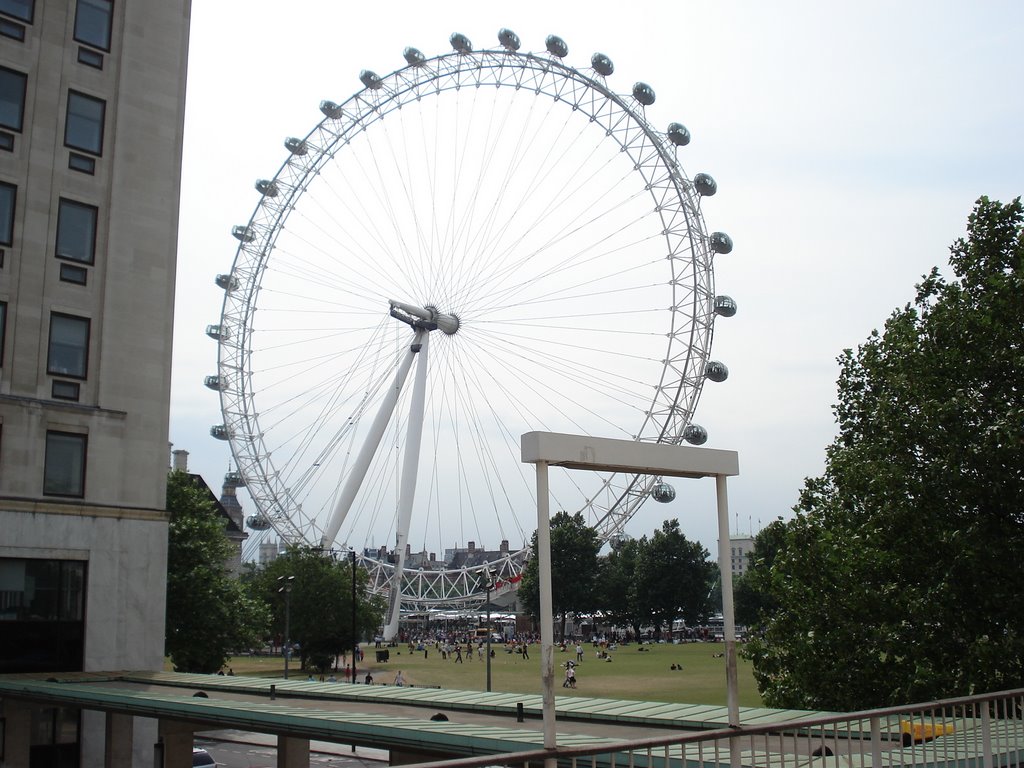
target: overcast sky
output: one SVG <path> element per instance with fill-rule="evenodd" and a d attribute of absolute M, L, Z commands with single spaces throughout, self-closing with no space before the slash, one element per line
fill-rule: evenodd
<path fill-rule="evenodd" d="M 688 176 L 705 170 L 718 180 L 719 192 L 702 206 L 709 229 L 729 232 L 735 251 L 715 261 L 716 292 L 730 295 L 740 304 L 737 316 L 717 323 L 712 356 L 728 364 L 730 379 L 704 388 L 696 418 L 712 435 L 706 446 L 739 451 L 741 475 L 729 483 L 733 531 L 746 533 L 790 512 L 805 478 L 822 472 L 824 449 L 832 438 L 837 354 L 856 345 L 913 296 L 915 282 L 934 265 L 945 267 L 949 245 L 962 234 L 973 203 L 980 195 L 1008 201 L 1024 189 L 1023 4 L 1012 2 L 654 2 L 642 4 L 520 2 L 354 3 L 319 0 L 220 0 L 193 3 L 181 205 L 170 440 L 190 453 L 190 467 L 217 488 L 231 461 L 228 446 L 209 437 L 209 426 L 221 422 L 218 397 L 201 382 L 216 371 L 216 344 L 204 335 L 206 325 L 218 322 L 223 294 L 212 282 L 216 273 L 230 271 L 236 245 L 230 227 L 247 222 L 256 203 L 253 180 L 273 175 L 284 159 L 283 138 L 307 133 L 322 117 L 317 107 L 322 98 L 340 102 L 361 88 L 358 73 L 366 67 L 383 74 L 403 66 L 402 49 L 411 44 L 431 56 L 449 51 L 449 34 L 463 31 L 478 48 L 495 47 L 499 27 L 517 31 L 526 50 L 543 51 L 545 35 L 558 33 L 569 45 L 568 63 L 585 68 L 594 50 L 609 54 L 617 69 L 608 83 L 622 94 L 642 79 L 658 93 L 646 116 L 657 126 L 682 121 L 694 137 L 679 157 Z M 679 517 L 686 535 L 717 551 L 713 482 L 680 481 L 675 503 L 646 505 L 627 528 L 634 536 L 649 533 L 668 517 Z"/>

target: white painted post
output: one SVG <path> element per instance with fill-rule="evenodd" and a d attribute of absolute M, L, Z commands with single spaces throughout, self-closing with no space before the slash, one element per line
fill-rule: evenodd
<path fill-rule="evenodd" d="M 554 676 L 553 645 L 553 607 L 552 590 L 548 466 L 547 462 L 540 461 L 536 462 L 538 525 L 537 529 L 539 592 L 541 636 L 542 713 L 543 719 L 543 747 L 552 750 L 556 748 Z M 545 761 L 545 768 L 555 768 L 556 760 L 548 757 Z"/>
<path fill-rule="evenodd" d="M 719 563 L 722 597 L 723 629 L 725 648 L 728 723 L 732 727 L 739 727 L 740 723 L 738 695 L 738 679 L 735 625 L 731 568 L 731 558 L 727 487 L 727 477 L 720 474 L 715 476 L 716 484 L 719 539 Z M 740 768 L 740 747 L 738 739 L 730 739 L 730 763 L 733 768 Z"/>

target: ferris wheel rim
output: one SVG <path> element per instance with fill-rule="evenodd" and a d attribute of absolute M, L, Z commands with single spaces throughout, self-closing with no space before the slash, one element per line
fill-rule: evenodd
<path fill-rule="evenodd" d="M 251 372 L 245 344 L 264 267 L 282 226 L 310 181 L 346 142 L 350 131 L 363 130 L 406 101 L 422 98 L 422 86 L 476 72 L 477 82 L 437 86 L 436 93 L 470 85 L 526 87 L 522 81 L 491 82 L 486 77 L 502 70 L 505 75 L 519 65 L 521 77 L 554 78 L 572 82 L 595 101 L 594 113 L 607 108 L 626 120 L 631 135 L 615 138 L 624 152 L 637 141 L 656 157 L 651 166 L 668 173 L 660 189 L 673 191 L 679 206 L 665 205 L 658 212 L 667 228 L 681 225 L 673 217 L 683 218 L 679 247 L 671 251 L 673 258 L 685 250 L 707 283 L 693 290 L 692 302 L 701 304 L 701 311 L 694 310 L 687 340 L 678 340 L 674 328 L 669 332 L 668 352 L 681 345 L 689 351 L 678 360 L 668 354 L 654 400 L 639 433 L 649 421 L 660 425 L 654 440 L 678 444 L 691 421 L 704 379 L 703 365 L 709 358 L 713 328 L 714 292 L 711 249 L 700 212 L 699 199 L 679 165 L 666 134 L 655 130 L 629 98 L 611 91 L 600 76 L 591 77 L 563 63 L 559 57 L 505 50 L 486 50 L 475 52 L 453 52 L 402 67 L 366 86 L 336 108 L 337 118 L 327 114 L 298 144 L 306 151 L 291 154 L 270 182 L 286 200 L 270 218 L 261 217 L 268 197 L 261 198 L 244 230 L 231 271 L 231 279 L 244 278 L 248 298 L 240 305 L 232 304 L 234 290 L 225 290 L 221 324 L 227 331 L 219 344 L 218 373 L 241 383 L 239 393 L 221 389 L 221 406 L 233 453 L 248 484 L 257 478 L 264 480 L 274 476 L 273 465 L 266 452 L 260 452 L 259 416 L 246 389 Z M 292 543 L 313 543 L 316 539 L 289 515 L 288 488 L 267 486 L 261 508 L 281 537 Z M 609 509 L 598 532 L 602 542 L 618 532 L 647 496 L 656 479 L 630 475 L 620 495 L 627 508 L 623 514 Z M 564 92 L 549 93 L 544 82 L 536 88 L 556 100 L 580 109 Z M 329 147 L 318 141 L 327 132 L 336 136 Z M 331 122 L 348 119 L 347 127 L 339 130 Z M 243 256 L 256 255 L 256 263 L 243 261 Z M 300 159 L 309 156 L 312 147 L 314 155 L 308 163 Z M 685 394 L 687 401 L 682 408 L 678 404 Z"/>

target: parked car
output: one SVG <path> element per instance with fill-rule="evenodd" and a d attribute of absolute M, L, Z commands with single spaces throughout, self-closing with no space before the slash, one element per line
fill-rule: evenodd
<path fill-rule="evenodd" d="M 203 748 L 194 746 L 193 748 L 192 763 L 193 767 L 212 768 L 217 765 L 217 763 L 207 750 Z"/>

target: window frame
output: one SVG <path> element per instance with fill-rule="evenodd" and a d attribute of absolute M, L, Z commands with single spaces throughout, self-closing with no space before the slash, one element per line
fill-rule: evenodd
<path fill-rule="evenodd" d="M 0 369 L 4 365 L 6 345 L 6 330 L 8 315 L 8 302 L 5 300 L 0 300 Z"/>
<path fill-rule="evenodd" d="M 76 0 L 75 18 L 73 30 L 73 39 L 77 42 L 108 53 L 111 49 L 111 45 L 113 29 L 113 0 Z M 79 26 L 83 4 L 90 5 L 96 10 L 99 4 L 106 4 L 106 27 L 105 32 L 106 44 L 104 45 L 80 35 Z"/>
<path fill-rule="evenodd" d="M 69 432 L 57 429 L 46 429 L 45 442 L 43 476 L 43 495 L 82 498 L 85 494 L 86 475 L 88 452 L 88 433 Z M 51 443 L 51 439 L 64 441 L 65 447 L 73 443 L 77 446 L 75 452 L 78 465 L 65 475 L 75 474 L 75 477 L 62 477 L 51 471 L 51 460 L 55 463 L 66 457 L 56 455 L 55 449 L 59 446 Z M 62 480 L 70 480 L 66 489 L 62 484 Z"/>
<path fill-rule="evenodd" d="M 98 157 L 102 157 L 102 152 L 105 134 L 106 100 L 81 92 L 69 89 L 66 104 L 65 116 L 64 147 Z M 72 112 L 72 103 L 79 100 L 83 103 L 99 105 L 100 109 L 98 124 L 98 135 L 94 147 L 92 143 L 73 143 L 71 134 L 73 130 L 78 133 L 80 129 L 77 125 L 73 128 L 78 119 L 87 120 L 81 111 Z M 71 120 L 73 116 L 77 117 L 75 121 Z"/>
<path fill-rule="evenodd" d="M 28 24 L 32 24 L 34 20 L 35 0 L 28 0 L 27 4 L 29 8 L 27 16 L 19 13 L 13 12 L 7 8 L 3 7 L 4 3 L 0 0 L 0 14 Z"/>
<path fill-rule="evenodd" d="M 58 201 L 58 217 L 55 244 L 55 257 L 80 264 L 95 265 L 97 231 L 99 218 L 98 207 L 72 199 L 60 197 Z M 66 210 L 71 217 L 71 211 L 84 212 L 90 215 L 91 220 L 89 224 L 91 229 L 84 258 L 75 255 L 68 249 L 62 253 L 62 225 L 70 227 L 69 220 L 65 215 Z"/>
<path fill-rule="evenodd" d="M 57 312 L 51 312 L 47 346 L 47 374 L 82 380 L 88 379 L 89 361 L 89 350 L 91 339 L 91 318 Z M 79 322 L 84 326 L 85 334 L 84 344 L 82 348 L 81 364 L 78 369 L 81 373 L 67 371 L 55 366 L 54 327 L 57 319 Z"/>
<path fill-rule="evenodd" d="M 0 246 L 12 246 L 14 237 L 14 228 L 17 205 L 17 193 L 18 189 L 16 185 L 0 181 Z M 8 190 L 10 194 L 10 206 L 6 216 L 4 216 L 3 205 L 3 196 Z"/>
<path fill-rule="evenodd" d="M 8 74 L 13 75 L 20 79 L 21 85 L 21 91 L 19 99 L 18 113 L 16 124 L 5 122 L 0 117 L 0 128 L 6 129 L 20 134 L 23 130 L 25 113 L 27 93 L 27 84 L 28 74 L 8 67 L 0 66 L 0 74 Z"/>

